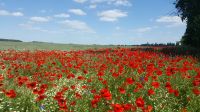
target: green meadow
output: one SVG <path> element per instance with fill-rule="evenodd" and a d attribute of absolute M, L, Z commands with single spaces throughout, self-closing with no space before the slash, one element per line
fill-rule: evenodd
<path fill-rule="evenodd" d="M 14 49 L 15 50 L 80 50 L 91 49 L 108 48 L 113 48 L 118 46 L 110 45 L 89 45 L 73 44 L 61 44 L 53 43 L 37 42 L 10 42 L 0 41 L 0 50 Z"/>

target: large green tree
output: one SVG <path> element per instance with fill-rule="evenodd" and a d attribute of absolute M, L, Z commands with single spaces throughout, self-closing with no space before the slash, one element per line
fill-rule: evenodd
<path fill-rule="evenodd" d="M 200 0 L 176 0 L 175 4 L 177 9 L 178 9 L 178 15 L 183 19 L 181 20 L 186 21 L 187 25 L 187 28 L 185 33 L 184 36 L 183 36 L 181 41 L 183 45 L 188 45 L 194 47 L 200 48 Z"/>

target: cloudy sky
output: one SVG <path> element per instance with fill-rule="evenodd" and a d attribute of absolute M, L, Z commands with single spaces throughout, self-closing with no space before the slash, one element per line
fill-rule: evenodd
<path fill-rule="evenodd" d="M 174 7 L 173 2 L 176 0 L 0 0 L 0 38 L 6 38 L 19 39 L 25 41 L 40 41 L 60 43 L 67 43 L 90 44 L 140 44 L 149 42 L 150 43 L 159 43 L 174 42 L 179 40 L 185 31 L 186 23 L 182 23 L 181 19 L 175 15 L 176 10 Z"/>

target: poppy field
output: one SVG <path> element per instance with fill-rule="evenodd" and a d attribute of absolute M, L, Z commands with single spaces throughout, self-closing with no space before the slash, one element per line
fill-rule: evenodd
<path fill-rule="evenodd" d="M 106 48 L 108 49 L 70 51 L 46 50 L 25 51 L 7 50 L 0 51 L 0 112 L 196 112 L 200 111 L 200 65 L 197 58 L 190 56 L 172 56 L 158 52 L 139 49 L 123 48 Z"/>

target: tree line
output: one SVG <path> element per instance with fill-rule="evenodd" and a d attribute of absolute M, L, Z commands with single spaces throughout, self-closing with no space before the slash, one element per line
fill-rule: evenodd
<path fill-rule="evenodd" d="M 12 39 L 0 39 L 0 41 L 4 41 L 13 42 L 22 42 L 24 41 Z"/>
<path fill-rule="evenodd" d="M 200 0 L 176 0 L 175 3 L 174 2 L 176 9 L 177 7 L 178 15 L 181 17 L 182 21 L 186 21 L 187 25 L 187 27 L 185 33 L 182 37 L 181 41 L 182 45 L 185 45 L 193 47 L 200 48 Z"/>

